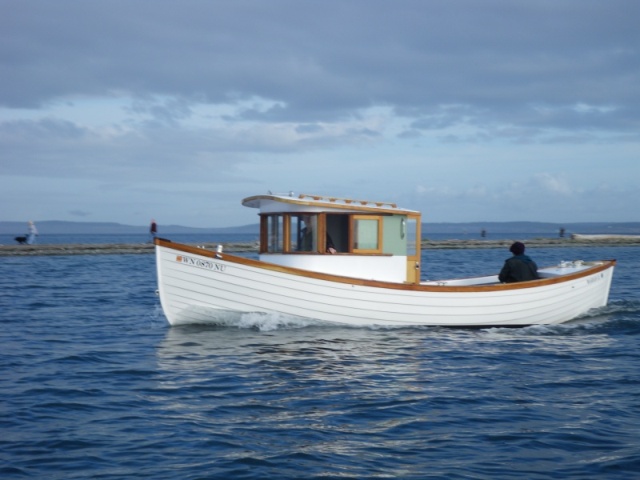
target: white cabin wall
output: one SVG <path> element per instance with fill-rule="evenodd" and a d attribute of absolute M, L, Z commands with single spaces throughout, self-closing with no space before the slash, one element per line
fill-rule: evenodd
<path fill-rule="evenodd" d="M 284 266 L 311 270 L 315 272 L 360 278 L 371 280 L 386 281 L 402 283 L 406 281 L 406 256 L 371 256 L 365 255 L 351 256 L 339 254 L 335 255 L 261 254 L 259 260 Z"/>

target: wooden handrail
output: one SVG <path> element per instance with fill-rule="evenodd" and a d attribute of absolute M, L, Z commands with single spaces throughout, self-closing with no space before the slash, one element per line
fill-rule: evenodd
<path fill-rule="evenodd" d="M 365 205 L 381 207 L 387 206 L 393 208 L 397 208 L 397 204 L 389 202 L 377 202 L 365 200 L 357 200 L 345 198 L 333 197 L 325 197 L 316 195 L 304 194 L 299 194 L 299 199 L 310 198 L 317 201 L 326 201 L 332 203 L 338 202 L 342 202 L 346 204 L 359 203 L 362 205 Z"/>

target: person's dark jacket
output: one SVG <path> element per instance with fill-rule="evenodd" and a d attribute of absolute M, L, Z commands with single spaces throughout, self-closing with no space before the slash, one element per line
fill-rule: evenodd
<path fill-rule="evenodd" d="M 525 281 L 538 279 L 539 277 L 537 273 L 537 264 L 528 256 L 523 254 L 521 255 L 515 255 L 507 260 L 506 261 L 499 275 L 500 282 L 509 283 Z"/>

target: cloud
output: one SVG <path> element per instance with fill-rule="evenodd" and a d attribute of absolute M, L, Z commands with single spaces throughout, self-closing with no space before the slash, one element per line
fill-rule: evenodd
<path fill-rule="evenodd" d="M 511 0 L 461 1 L 375 0 L 300 2 L 296 0 L 182 1 L 157 0 L 84 2 L 72 0 L 7 0 L 0 21 L 0 174 L 0 192 L 19 185 L 18 193 L 49 181 L 51 197 L 62 194 L 69 183 L 105 194 L 98 199 L 69 200 L 98 215 L 107 213 L 101 205 L 128 195 L 138 202 L 164 202 L 162 191 L 172 192 L 176 212 L 186 211 L 191 191 L 203 203 L 208 191 L 211 201 L 220 192 L 239 198 L 260 189 L 295 190 L 368 198 L 390 195 L 416 203 L 428 198 L 456 219 L 475 201 L 476 215 L 505 215 L 531 208 L 531 195 L 542 192 L 550 198 L 582 199 L 587 191 L 595 192 L 603 205 L 618 194 L 625 196 L 631 177 L 639 175 L 637 161 L 640 132 L 640 62 L 638 58 L 640 3 L 620 0 L 604 3 L 593 0 L 540 1 L 514 4 Z M 425 184 L 423 192 L 411 191 L 413 183 Z M 536 200 L 535 204 L 554 210 L 557 206 Z M 596 189 L 601 182 L 612 184 L 611 190 Z M 502 207 L 503 198 L 510 198 L 511 210 Z M 73 208 L 55 205 L 60 212 L 71 212 Z"/>
<path fill-rule="evenodd" d="M 534 176 L 531 182 L 532 190 L 541 194 L 556 194 L 562 196 L 571 196 L 574 192 L 565 179 L 555 177 L 547 173 L 541 173 Z"/>
<path fill-rule="evenodd" d="M 620 203 L 633 197 L 638 192 L 632 188 L 612 189 L 604 183 L 590 188 L 579 188 L 564 175 L 556 175 L 542 172 L 503 184 L 490 183 L 486 180 L 467 186 L 438 185 L 434 186 L 417 185 L 414 189 L 414 198 L 409 202 L 428 213 L 428 221 L 447 221 L 451 222 L 472 221 L 528 220 L 535 221 L 593 221 L 594 212 L 602 213 L 604 209 L 598 200 L 605 191 Z"/>
<path fill-rule="evenodd" d="M 123 91 L 132 95 L 167 94 L 185 99 L 199 98 L 209 103 L 221 103 L 258 96 L 278 103 L 259 114 L 264 121 L 290 121 L 333 120 L 347 116 L 354 110 L 384 104 L 426 113 L 441 105 L 462 104 L 489 110 L 508 123 L 513 116 L 524 115 L 540 120 L 534 109 L 523 108 L 530 104 L 632 105 L 637 109 L 637 54 L 632 46 L 640 39 L 634 24 L 640 7 L 633 2 L 618 2 L 618 7 L 592 2 L 573 1 L 515 6 L 507 0 L 489 0 L 479 7 L 476 2 L 415 1 L 405 0 L 393 8 L 381 1 L 330 2 L 319 5 L 277 0 L 267 5 L 259 1 L 231 2 L 187 1 L 179 5 L 166 1 L 112 1 L 87 4 L 62 0 L 53 4 L 43 1 L 26 4 L 14 2 L 2 25 L 8 40 L 4 48 L 2 103 L 13 107 L 45 105 L 49 100 L 79 93 L 104 96 Z M 602 89 L 603 81 L 617 85 L 615 92 Z"/>

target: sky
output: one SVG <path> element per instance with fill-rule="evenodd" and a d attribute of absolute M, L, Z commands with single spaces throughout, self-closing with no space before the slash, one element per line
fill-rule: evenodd
<path fill-rule="evenodd" d="M 98 0 L 0 0 L 0 221 L 63 220 L 147 225 L 150 221 L 196 227 L 227 227 L 257 223 L 257 210 L 241 206 L 241 199 L 257 194 L 293 192 L 397 203 L 401 207 L 423 211 L 423 222 L 467 222 L 486 221 L 607 222 L 640 221 L 640 2 L 636 0 L 538 0 L 531 2 L 508 0 Z"/>

